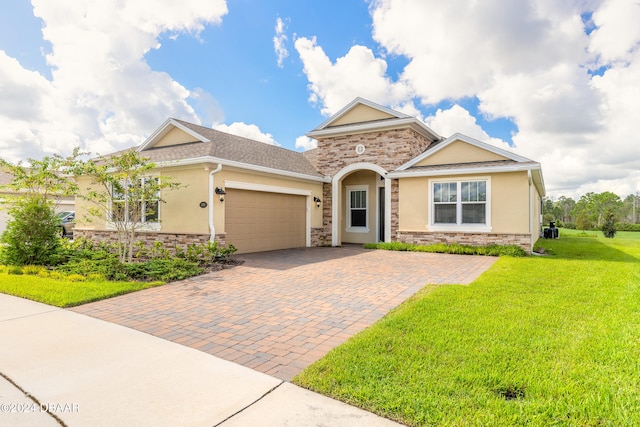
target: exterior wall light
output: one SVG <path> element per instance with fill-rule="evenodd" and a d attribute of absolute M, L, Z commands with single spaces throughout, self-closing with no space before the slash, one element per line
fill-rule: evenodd
<path fill-rule="evenodd" d="M 215 192 L 219 197 L 220 202 L 224 202 L 224 197 L 226 194 L 225 190 L 223 188 L 217 187 L 215 188 Z"/>
<path fill-rule="evenodd" d="M 314 202 L 315 202 L 317 207 L 319 208 L 322 201 L 318 197 L 314 196 Z"/>

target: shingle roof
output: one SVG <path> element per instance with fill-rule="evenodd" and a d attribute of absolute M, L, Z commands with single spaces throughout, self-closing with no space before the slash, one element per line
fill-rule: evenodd
<path fill-rule="evenodd" d="M 470 171 L 474 173 L 484 170 L 489 172 L 502 171 L 504 172 L 512 170 L 536 170 L 540 168 L 540 164 L 533 161 L 526 161 L 526 162 L 508 159 L 509 160 L 503 160 L 476 162 L 449 164 L 440 164 L 420 166 L 412 166 L 406 169 L 393 171 L 390 175 L 394 178 L 399 178 L 405 176 L 435 176 L 432 174 L 438 174 L 443 173 L 449 175 L 448 171 L 459 171 L 464 174 Z"/>
<path fill-rule="evenodd" d="M 180 120 L 172 119 L 209 140 L 209 142 L 195 141 L 187 143 L 161 147 L 153 147 L 142 150 L 141 154 L 154 162 L 165 162 L 210 156 L 220 159 L 279 170 L 320 177 L 322 176 L 301 153 L 219 131 Z"/>
<path fill-rule="evenodd" d="M 477 168 L 501 166 L 520 165 L 529 163 L 518 162 L 513 160 L 498 160 L 494 161 L 472 162 L 465 163 L 445 164 L 441 164 L 421 166 L 413 166 L 407 169 L 407 171 L 428 170 L 449 170 L 458 169 Z M 530 162 L 531 164 L 535 164 L 535 162 Z"/>

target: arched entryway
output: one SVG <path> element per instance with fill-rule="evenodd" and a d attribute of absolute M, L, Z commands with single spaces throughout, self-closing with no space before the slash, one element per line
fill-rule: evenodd
<path fill-rule="evenodd" d="M 362 243 L 380 241 L 391 242 L 391 180 L 386 178 L 387 172 L 383 167 L 369 163 L 355 163 L 344 168 L 334 175 L 332 179 L 332 246 L 338 246 L 344 243 Z"/>

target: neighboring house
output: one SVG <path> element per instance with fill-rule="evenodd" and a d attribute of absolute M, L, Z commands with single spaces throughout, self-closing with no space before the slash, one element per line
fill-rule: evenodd
<path fill-rule="evenodd" d="M 19 195 L 17 192 L 2 187 L 8 184 L 10 184 L 13 179 L 12 175 L 0 170 L 0 236 L 5 231 L 7 224 L 10 219 L 7 211 L 8 205 L 2 202 L 5 197 Z M 75 201 L 73 197 L 66 197 L 56 200 L 56 212 L 73 211 L 75 206 Z"/>
<path fill-rule="evenodd" d="M 540 233 L 541 199 L 545 193 L 540 163 L 460 134 L 443 139 L 417 119 L 362 99 L 358 98 L 307 134 L 318 141 L 318 147 L 303 154 L 174 119 L 168 119 L 136 150 L 158 165 L 154 173 L 170 176 L 188 187 L 164 194 L 158 213 L 148 220 L 139 236 L 149 241 L 159 240 L 170 244 L 185 244 L 213 239 L 233 244 L 243 253 L 297 247 L 385 241 L 398 241 L 423 244 L 438 242 L 456 242 L 475 245 L 512 244 L 531 250 Z M 108 221 L 76 224 L 76 234 L 110 239 L 113 230 Z M 77 221 L 81 221 L 85 202 L 77 201 Z"/>

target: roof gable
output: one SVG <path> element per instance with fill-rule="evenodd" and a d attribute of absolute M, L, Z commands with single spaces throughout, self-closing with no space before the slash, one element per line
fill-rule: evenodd
<path fill-rule="evenodd" d="M 457 139 L 447 146 L 435 152 L 413 165 L 414 166 L 424 166 L 469 163 L 508 160 L 506 157 Z"/>
<path fill-rule="evenodd" d="M 405 128 L 410 127 L 427 138 L 434 141 L 442 138 L 439 135 L 416 118 L 408 115 L 377 104 L 362 98 L 356 98 L 350 103 L 306 135 L 313 138 L 319 138 L 344 134 L 362 133 L 395 128 Z"/>
<path fill-rule="evenodd" d="M 436 144 L 432 144 L 425 152 L 398 168 L 399 171 L 408 169 L 412 167 L 437 165 L 458 164 L 509 160 L 517 162 L 533 162 L 531 160 L 459 133 L 456 133 L 450 137 Z"/>
<path fill-rule="evenodd" d="M 157 148 L 194 142 L 209 142 L 209 139 L 177 120 L 172 118 L 169 118 L 150 136 L 137 148 L 137 151 L 141 151 L 153 148 Z"/>
<path fill-rule="evenodd" d="M 409 116 L 376 104 L 361 98 L 357 98 L 315 129 L 320 129 L 338 126 L 384 120 L 402 118 L 408 118 Z"/>

